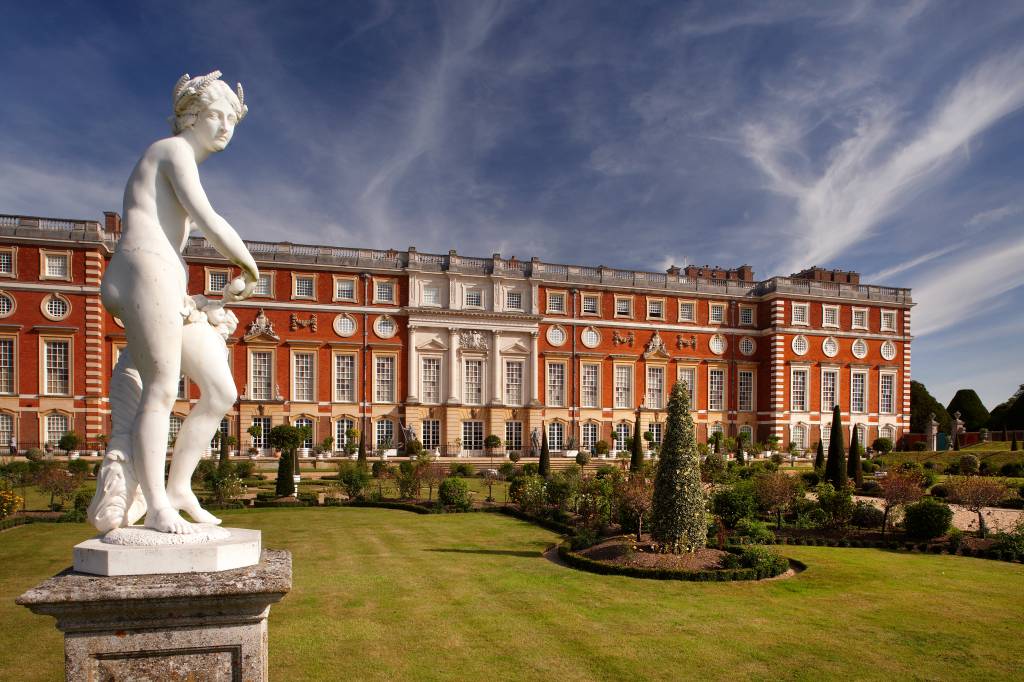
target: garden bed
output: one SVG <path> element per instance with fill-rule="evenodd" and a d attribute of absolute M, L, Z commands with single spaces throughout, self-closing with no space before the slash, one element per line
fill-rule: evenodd
<path fill-rule="evenodd" d="M 732 555 L 726 551 L 705 547 L 693 553 L 673 554 L 659 552 L 646 536 L 640 543 L 633 538 L 620 536 L 605 539 L 590 547 L 577 552 L 583 556 L 590 559 L 622 566 L 630 566 L 646 568 L 666 568 L 691 571 L 721 569 L 722 560 Z"/>

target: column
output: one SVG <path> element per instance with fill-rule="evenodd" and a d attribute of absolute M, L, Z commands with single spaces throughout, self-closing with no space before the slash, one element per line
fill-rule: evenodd
<path fill-rule="evenodd" d="M 406 349 L 408 361 L 407 384 L 407 397 L 406 402 L 414 404 L 419 403 L 418 394 L 418 356 L 415 350 L 416 346 L 415 337 L 416 326 L 410 324 L 408 327 L 408 344 Z"/>
<path fill-rule="evenodd" d="M 447 402 L 450 404 L 459 404 L 457 385 L 457 379 L 458 375 L 457 371 L 458 355 L 457 357 L 458 331 L 456 328 L 448 328 L 449 334 L 448 373 L 448 397 Z"/>
<path fill-rule="evenodd" d="M 491 369 L 492 369 L 490 401 L 492 405 L 501 405 L 503 401 L 502 362 L 499 348 L 501 333 L 499 330 L 492 330 L 492 345 L 490 353 Z"/>
<path fill-rule="evenodd" d="M 539 366 L 539 332 L 535 331 L 531 333 L 530 378 L 531 405 L 540 405 L 539 396 L 539 382 L 538 378 Z"/>

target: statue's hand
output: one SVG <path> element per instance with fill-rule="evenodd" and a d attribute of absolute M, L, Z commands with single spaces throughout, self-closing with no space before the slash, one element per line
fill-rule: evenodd
<path fill-rule="evenodd" d="M 252 296 L 257 282 L 245 276 L 232 279 L 223 291 L 223 299 L 225 303 L 235 302 L 247 299 Z"/>

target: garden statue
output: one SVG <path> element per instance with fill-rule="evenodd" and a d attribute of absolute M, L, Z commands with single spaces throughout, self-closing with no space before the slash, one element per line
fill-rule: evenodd
<path fill-rule="evenodd" d="M 541 446 L 541 432 L 538 427 L 534 427 L 531 431 L 530 437 L 531 443 L 531 456 L 535 457 L 538 456 Z"/>
<path fill-rule="evenodd" d="M 236 400 L 236 389 L 227 360 L 226 338 L 235 330 L 237 319 L 224 305 L 250 297 L 259 278 L 258 267 L 239 235 L 212 207 L 199 180 L 198 166 L 212 154 L 227 148 L 235 127 L 248 113 L 241 84 L 233 92 L 216 71 L 201 77 L 181 76 L 173 90 L 172 136 L 153 142 L 136 165 L 126 185 L 123 204 L 124 228 L 101 284 L 103 306 L 124 324 L 128 343 L 116 363 L 110 385 L 113 430 L 98 478 L 96 494 L 88 510 L 89 521 L 102 532 L 130 525 L 145 515 L 145 527 L 166 533 L 191 534 L 199 528 L 181 517 L 182 511 L 199 524 L 220 524 L 220 520 L 202 508 L 191 490 L 191 476 L 226 412 Z M 181 254 L 192 229 L 198 229 L 217 251 L 241 269 L 241 275 L 227 283 L 220 301 L 187 294 L 187 272 Z M 169 421 L 181 373 L 197 384 L 202 395 L 178 431 L 166 486 L 164 476 Z"/>

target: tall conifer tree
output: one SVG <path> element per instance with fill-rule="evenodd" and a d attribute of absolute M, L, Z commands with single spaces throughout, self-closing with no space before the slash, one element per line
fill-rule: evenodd
<path fill-rule="evenodd" d="M 823 442 L 820 438 L 817 444 L 816 453 L 814 461 L 814 470 L 820 474 L 823 473 L 825 466 L 825 456 L 824 451 Z"/>
<path fill-rule="evenodd" d="M 664 551 L 676 553 L 693 552 L 706 545 L 705 494 L 701 483 L 699 460 L 694 426 L 689 407 L 689 398 L 683 384 L 676 382 L 669 401 L 665 436 L 661 447 L 654 485 L 651 530 L 652 537 Z"/>
<path fill-rule="evenodd" d="M 830 483 L 838 489 L 845 487 L 847 482 L 845 460 L 845 452 L 840 408 L 837 404 L 834 408 L 831 428 L 830 443 L 825 468 L 825 480 Z"/>
<path fill-rule="evenodd" d="M 640 411 L 637 410 L 636 415 L 633 436 L 630 465 L 630 472 L 637 472 L 641 470 L 643 463 L 643 441 L 641 431 Z"/>
<path fill-rule="evenodd" d="M 858 429 L 854 428 L 851 440 L 850 449 L 847 461 L 847 475 L 848 479 L 852 479 L 858 488 L 862 485 L 863 481 L 860 454 L 860 449 Z"/>
<path fill-rule="evenodd" d="M 538 471 L 539 475 L 545 478 L 549 477 L 550 473 L 550 453 L 546 427 L 542 422 L 542 443 L 538 466 Z"/>

